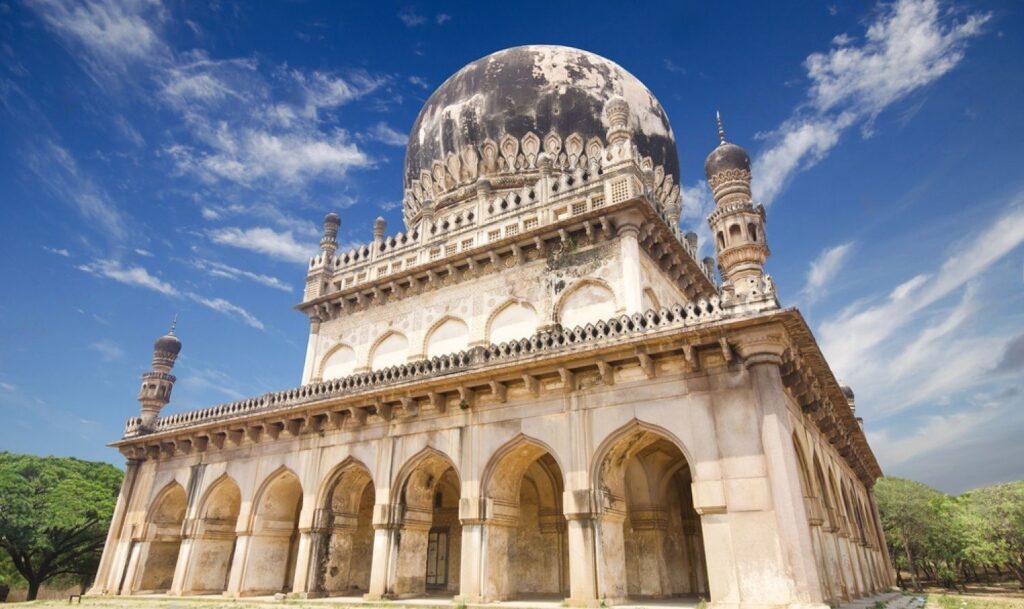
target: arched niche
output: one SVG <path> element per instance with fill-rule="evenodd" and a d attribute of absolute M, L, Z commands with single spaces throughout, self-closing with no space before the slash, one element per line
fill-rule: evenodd
<path fill-rule="evenodd" d="M 459 518 L 459 506 L 461 491 L 459 475 L 452 461 L 437 450 L 426 448 L 411 459 L 402 469 L 395 485 L 398 508 L 403 515 L 397 559 L 395 581 L 390 592 L 401 598 L 420 596 L 427 594 L 450 595 L 457 593 L 459 589 L 462 527 Z"/>
<path fill-rule="evenodd" d="M 281 468 L 270 476 L 256 495 L 250 527 L 250 536 L 245 574 L 241 589 L 243 595 L 263 595 L 290 591 L 296 562 L 299 536 L 298 521 L 302 506 L 302 488 L 297 476 L 289 470 Z"/>
<path fill-rule="evenodd" d="M 326 380 L 345 377 L 353 373 L 356 367 L 356 355 L 354 349 L 346 344 L 339 344 L 332 348 L 326 355 L 321 366 L 320 379 Z"/>
<path fill-rule="evenodd" d="M 409 344 L 405 335 L 392 331 L 381 337 L 376 343 L 371 351 L 369 365 L 372 370 L 377 370 L 399 365 L 406 363 L 409 351 Z"/>
<path fill-rule="evenodd" d="M 187 499 L 185 491 L 179 483 L 173 482 L 162 489 L 155 499 L 147 516 L 144 545 L 142 549 L 142 571 L 133 592 L 163 592 L 170 589 L 176 566 L 181 543 L 181 528 L 187 508 Z"/>
<path fill-rule="evenodd" d="M 224 475 L 214 482 L 201 500 L 191 554 L 191 562 L 183 592 L 191 594 L 211 594 L 226 591 L 236 540 L 236 529 L 241 503 L 241 494 L 238 486 L 231 477 Z"/>
<path fill-rule="evenodd" d="M 522 301 L 510 301 L 499 307 L 491 316 L 486 331 L 487 341 L 493 344 L 498 344 L 530 337 L 536 332 L 538 325 L 538 316 L 535 309 L 527 303 Z"/>
<path fill-rule="evenodd" d="M 320 495 L 320 508 L 324 516 L 322 538 L 314 542 L 323 549 L 319 556 L 322 563 L 311 570 L 312 581 L 309 589 L 328 596 L 358 596 L 367 592 L 369 587 L 374 533 L 372 522 L 375 497 L 375 488 L 369 468 L 350 457 L 338 465 L 329 477 L 325 489 Z"/>
<path fill-rule="evenodd" d="M 694 507 L 692 492 L 692 471 L 684 452 L 672 437 L 651 427 L 634 423 L 611 435 L 601 446 L 595 458 L 592 475 L 603 507 L 598 526 L 601 546 L 604 550 L 598 567 L 601 572 L 602 589 L 599 595 L 619 602 L 625 599 L 644 599 L 708 595 L 707 564 L 704 551 L 700 517 Z"/>
<path fill-rule="evenodd" d="M 484 596 L 489 600 L 534 599 L 569 596 L 568 545 L 565 516 L 562 507 L 564 484 L 563 473 L 548 447 L 533 439 L 520 435 L 497 451 L 485 471 L 482 481 L 483 492 L 494 508 L 487 522 Z"/>
<path fill-rule="evenodd" d="M 616 312 L 615 298 L 611 289 L 604 284 L 593 280 L 584 280 L 574 286 L 561 298 L 558 308 L 558 319 L 563 327 L 571 328 L 610 319 Z"/>
<path fill-rule="evenodd" d="M 463 320 L 450 316 L 444 318 L 435 324 L 427 334 L 424 343 L 424 354 L 428 358 L 454 353 L 468 349 L 469 345 L 469 328 Z"/>

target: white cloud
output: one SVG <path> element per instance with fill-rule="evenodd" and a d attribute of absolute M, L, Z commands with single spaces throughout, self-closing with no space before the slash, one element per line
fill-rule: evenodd
<path fill-rule="evenodd" d="M 435 16 L 435 21 L 438 25 L 442 25 L 447 22 L 453 18 L 451 16 L 445 13 L 440 13 Z"/>
<path fill-rule="evenodd" d="M 213 230 L 209 233 L 211 240 L 217 243 L 258 252 L 286 261 L 308 263 L 310 258 L 318 249 L 314 243 L 301 243 L 296 241 L 291 230 L 279 232 L 267 227 L 258 227 L 247 229 L 243 229 L 235 227 L 229 227 Z"/>
<path fill-rule="evenodd" d="M 166 51 L 164 44 L 152 25 L 162 20 L 162 6 L 157 0 L 87 0 L 80 2 L 57 0 L 29 0 L 28 4 L 40 15 L 49 27 L 67 38 L 75 41 L 90 52 L 111 62 L 120 63 L 132 60 L 151 58 L 155 54 L 161 54 Z"/>
<path fill-rule="evenodd" d="M 999 328 L 979 332 L 970 328 L 991 300 L 978 297 L 987 269 L 1024 243 L 1024 199 L 1023 195 L 1017 197 L 1010 208 L 981 231 L 959 244 L 935 269 L 915 276 L 892 288 L 887 296 L 853 303 L 819 325 L 819 336 L 822 347 L 835 371 L 857 389 L 862 388 L 870 395 L 865 403 L 871 408 L 885 407 L 882 415 L 889 415 L 919 404 L 943 400 L 980 382 L 996 368 L 1011 339 L 1007 332 Z M 947 302 L 956 296 L 955 305 Z"/>
<path fill-rule="evenodd" d="M 168 149 L 181 169 L 192 172 L 209 181 L 224 180 L 246 185 L 263 180 L 279 180 L 290 185 L 299 185 L 310 179 L 323 177 L 334 178 L 344 177 L 350 169 L 373 166 L 371 159 L 353 143 L 349 142 L 345 131 L 337 130 L 332 135 L 295 133 L 276 134 L 264 130 L 245 128 L 235 131 L 225 123 L 221 123 L 217 131 L 213 150 L 205 151 L 183 146 L 176 146 Z"/>
<path fill-rule="evenodd" d="M 845 263 L 854 246 L 854 242 L 848 242 L 823 250 L 816 259 L 811 262 L 805 285 L 801 293 L 809 303 L 817 301 L 827 293 L 830 283 L 834 280 Z"/>
<path fill-rule="evenodd" d="M 147 250 L 140 248 L 135 248 L 134 251 L 137 254 L 144 257 L 151 257 L 155 255 L 151 252 Z"/>
<path fill-rule="evenodd" d="M 969 437 L 979 427 L 995 418 L 1000 412 L 997 406 L 989 405 L 984 407 L 949 414 L 928 416 L 911 434 L 895 436 L 888 430 L 868 433 L 868 439 L 878 459 L 888 467 L 897 466 L 907 462 L 916 457 L 941 449 L 945 450 L 959 441 Z"/>
<path fill-rule="evenodd" d="M 70 152 L 51 139 L 44 139 L 28 150 L 24 158 L 29 168 L 41 183 L 56 198 L 72 204 L 81 216 L 101 230 L 107 236 L 116 241 L 124 240 L 128 235 L 127 221 L 117 206 L 104 191 L 95 184 L 89 176 L 82 172 Z"/>
<path fill-rule="evenodd" d="M 422 25 L 426 23 L 427 19 L 426 17 L 420 14 L 412 6 L 406 6 L 398 13 L 398 17 L 406 27 L 414 27 Z"/>
<path fill-rule="evenodd" d="M 219 262 L 201 259 L 193 260 L 193 266 L 206 272 L 212 276 L 225 278 L 237 281 L 241 279 L 246 279 L 262 285 L 290 293 L 293 291 L 291 287 L 279 279 L 268 275 L 255 273 L 241 269 Z"/>
<path fill-rule="evenodd" d="M 92 262 L 78 266 L 78 269 L 96 276 L 111 279 L 127 285 L 131 285 L 148 289 L 170 296 L 177 296 L 178 292 L 172 285 L 151 274 L 144 268 L 137 266 L 126 267 L 116 260 L 108 259 L 99 259 Z"/>
<path fill-rule="evenodd" d="M 0 382 L 0 388 L 4 389 L 6 391 L 13 392 L 17 390 L 17 386 L 14 385 L 10 383 L 4 382 Z"/>
<path fill-rule="evenodd" d="M 366 134 L 368 138 L 375 140 L 388 145 L 403 147 L 407 144 L 408 139 L 408 135 L 400 132 L 394 129 L 382 121 L 374 125 Z"/>
<path fill-rule="evenodd" d="M 114 342 L 108 339 L 104 339 L 91 344 L 90 347 L 98 353 L 103 362 L 109 362 L 120 359 L 125 355 L 123 349 Z"/>
<path fill-rule="evenodd" d="M 64 257 L 71 257 L 69 250 L 62 248 L 54 248 L 46 246 L 42 246 L 44 250 L 50 253 Z"/>
<path fill-rule="evenodd" d="M 938 79 L 958 65 L 963 58 L 968 40 L 978 35 L 991 15 L 974 13 L 959 21 L 948 11 L 943 10 L 938 0 L 900 0 L 890 5 L 882 5 L 877 16 L 860 41 L 847 34 L 836 36 L 829 51 L 811 54 L 804 63 L 810 82 L 805 103 L 776 130 L 766 135 L 770 145 L 754 162 L 755 194 L 760 201 L 771 203 L 795 172 L 809 168 L 827 156 L 845 130 L 860 121 L 865 136 L 870 135 L 874 119 L 885 109 Z"/>
<path fill-rule="evenodd" d="M 265 329 L 264 324 L 247 310 L 222 298 L 207 298 L 194 293 L 187 293 L 188 298 L 212 310 L 222 313 L 226 315 L 240 318 L 243 322 L 252 327 L 261 330 Z"/>
<path fill-rule="evenodd" d="M 411 76 L 407 79 L 410 83 L 418 86 L 424 89 L 429 89 L 429 84 L 424 78 L 417 76 Z"/>

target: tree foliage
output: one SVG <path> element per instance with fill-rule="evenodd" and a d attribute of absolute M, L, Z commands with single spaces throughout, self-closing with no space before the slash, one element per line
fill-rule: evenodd
<path fill-rule="evenodd" d="M 55 577 L 72 575 L 84 579 L 94 575 L 123 476 L 122 472 L 109 464 L 84 461 L 72 458 L 41 457 L 0 452 L 0 547 L 9 555 L 15 569 L 28 583 L 28 600 L 34 600 L 41 584 Z"/>
<path fill-rule="evenodd" d="M 1001 575 L 1004 570 L 1012 572 L 1024 588 L 1024 481 L 986 487 L 955 497 L 946 495 L 921 483 L 905 479 L 885 477 L 876 483 L 875 492 L 881 520 L 895 565 L 901 571 L 909 573 L 915 588 L 920 589 L 920 579 L 925 578 L 950 588 L 958 588 L 985 575 Z"/>

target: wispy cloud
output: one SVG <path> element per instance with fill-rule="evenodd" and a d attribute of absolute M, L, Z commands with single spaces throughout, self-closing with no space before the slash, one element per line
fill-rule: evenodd
<path fill-rule="evenodd" d="M 98 353 L 102 361 L 109 362 L 120 359 L 124 356 L 124 352 L 122 348 L 113 341 L 108 339 L 104 339 L 92 343 L 89 347 Z"/>
<path fill-rule="evenodd" d="M 155 255 L 151 252 L 147 250 L 140 248 L 135 248 L 134 251 L 137 254 L 144 257 L 151 257 Z"/>
<path fill-rule="evenodd" d="M 668 72 L 680 75 L 685 75 L 687 72 L 685 68 L 676 64 L 675 62 L 668 58 L 664 58 L 664 67 Z"/>
<path fill-rule="evenodd" d="M 884 405 L 883 415 L 890 415 L 919 404 L 945 399 L 955 392 L 965 390 L 980 382 L 998 366 L 1003 353 L 1010 352 L 1010 339 L 1002 328 L 970 333 L 964 330 L 991 299 L 982 299 L 978 294 L 987 269 L 1024 243 L 1024 194 L 1017 197 L 1009 208 L 986 227 L 964 241 L 933 270 L 915 275 L 892 288 L 885 297 L 856 301 L 819 325 L 819 334 L 823 348 L 833 368 L 856 388 L 861 386 L 872 395 L 866 403 L 872 408 Z"/>
<path fill-rule="evenodd" d="M 411 76 L 407 78 L 409 82 L 424 89 L 429 89 L 430 85 L 424 78 L 417 76 Z"/>
<path fill-rule="evenodd" d="M 954 14 L 943 8 L 938 0 L 899 0 L 893 4 L 880 6 L 877 17 L 869 25 L 861 41 L 845 33 L 834 38 L 832 47 L 828 51 L 811 54 L 805 62 L 809 84 L 804 102 L 780 127 L 764 136 L 770 144 L 755 160 L 754 167 L 756 197 L 769 204 L 777 197 L 793 174 L 812 166 L 827 156 L 845 131 L 853 125 L 860 124 L 863 136 L 870 136 L 875 118 L 889 107 L 940 78 L 958 65 L 964 57 L 967 42 L 980 34 L 990 15 L 976 12 L 958 20 Z"/>
<path fill-rule="evenodd" d="M 248 325 L 259 330 L 264 330 L 264 324 L 247 310 L 223 298 L 207 298 L 191 292 L 187 294 L 188 298 L 210 309 L 224 314 L 229 316 L 233 316 L 238 318 Z"/>
<path fill-rule="evenodd" d="M 442 25 L 451 20 L 453 18 L 448 14 L 444 13 L 440 13 L 435 16 L 435 21 L 438 25 Z"/>
<path fill-rule="evenodd" d="M 62 248 L 54 248 L 46 246 L 42 246 L 44 250 L 50 253 L 64 257 L 70 257 L 71 255 L 68 249 Z"/>
<path fill-rule="evenodd" d="M 107 278 L 125 284 L 145 288 L 170 296 L 177 296 L 178 292 L 171 284 L 149 273 L 145 268 L 138 266 L 124 266 L 118 261 L 110 259 L 100 259 L 89 263 L 77 266 L 77 268 L 94 276 Z"/>
<path fill-rule="evenodd" d="M 828 248 L 821 252 L 817 258 L 811 262 L 805 285 L 801 293 L 806 302 L 810 304 L 824 297 L 829 288 L 829 284 L 834 280 L 846 262 L 855 245 L 852 241 Z"/>
<path fill-rule="evenodd" d="M 401 9 L 398 14 L 398 17 L 406 27 L 415 27 L 423 25 L 427 22 L 427 18 L 421 14 L 412 6 L 406 6 Z"/>
<path fill-rule="evenodd" d="M 248 280 L 269 287 L 290 293 L 293 291 L 291 287 L 279 279 L 275 277 L 263 274 L 255 273 L 215 261 L 200 259 L 192 260 L 193 267 L 202 270 L 212 276 L 230 279 L 236 281 L 243 279 Z"/>
<path fill-rule="evenodd" d="M 52 139 L 43 138 L 27 150 L 23 158 L 40 183 L 56 198 L 69 203 L 87 220 L 102 229 L 103 233 L 116 241 L 124 240 L 128 235 L 128 222 L 112 199 L 85 172 L 81 171 L 77 162 L 70 152 Z"/>
<path fill-rule="evenodd" d="M 276 231 L 268 227 L 258 227 L 246 229 L 235 227 L 228 227 L 210 231 L 209 235 L 211 240 L 216 243 L 262 253 L 285 261 L 307 263 L 309 259 L 317 250 L 317 246 L 312 243 L 303 243 L 296 241 L 292 231 Z"/>
<path fill-rule="evenodd" d="M 392 146 L 404 147 L 407 143 L 408 139 L 408 135 L 395 130 L 386 123 L 382 121 L 377 123 L 366 133 L 365 137 Z"/>
<path fill-rule="evenodd" d="M 1000 414 L 999 404 L 990 404 L 968 410 L 947 414 L 928 416 L 910 433 L 905 435 L 894 435 L 891 431 L 883 430 L 868 434 L 870 443 L 880 461 L 889 467 L 901 465 L 915 458 L 940 449 L 947 449 L 959 441 L 969 437 L 980 427 Z"/>

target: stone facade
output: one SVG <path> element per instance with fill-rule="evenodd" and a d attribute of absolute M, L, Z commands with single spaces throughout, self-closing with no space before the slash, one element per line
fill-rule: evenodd
<path fill-rule="evenodd" d="M 516 121 L 459 131 L 462 149 L 433 160 L 438 145 L 411 147 L 407 167 L 432 168 L 406 180 L 406 231 L 389 237 L 382 219 L 375 223 L 372 242 L 339 255 L 336 240 L 340 218 L 329 213 L 319 254 L 310 261 L 301 309 L 312 321 L 301 386 L 197 411 L 158 416 L 174 384 L 171 368 L 181 344 L 172 333 L 160 339 L 140 396 L 143 416 L 130 419 L 117 446 L 128 459 L 127 472 L 92 594 L 365 596 L 372 599 L 446 595 L 467 602 L 549 597 L 587 606 L 687 596 L 707 598 L 715 608 L 808 607 L 839 603 L 889 588 L 894 583 L 871 489 L 880 472 L 856 417 L 852 393 L 836 381 L 799 311 L 779 307 L 765 263 L 764 209 L 750 201 L 749 158 L 724 138 L 705 164 L 718 205 L 710 218 L 723 284 L 715 284 L 712 259 L 697 260 L 696 235 L 679 233 L 678 168 L 655 164 L 652 158 L 676 159 L 659 148 L 666 132 L 633 109 L 639 83 L 620 68 L 586 71 L 604 60 L 573 49 L 527 47 L 498 53 L 468 66 L 454 82 L 474 82 L 473 69 L 523 74 L 522 62 L 539 61 L 530 93 L 509 102 L 537 107 L 536 126 L 572 87 L 604 102 L 595 120 L 607 133 L 515 133 Z M 442 115 L 476 94 L 445 83 L 426 107 Z M 459 121 L 421 119 L 416 123 L 460 129 Z M 499 133 L 499 142 L 471 140 L 474 133 Z M 543 63 L 554 58 L 576 69 L 558 71 Z M 659 106 L 642 110 L 645 116 L 664 116 Z"/>

